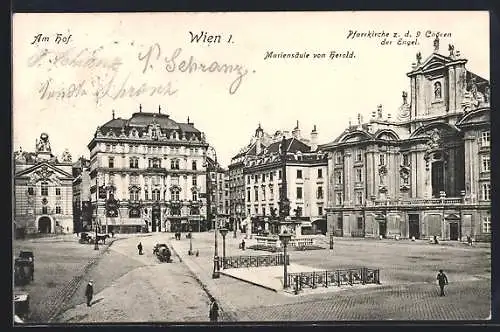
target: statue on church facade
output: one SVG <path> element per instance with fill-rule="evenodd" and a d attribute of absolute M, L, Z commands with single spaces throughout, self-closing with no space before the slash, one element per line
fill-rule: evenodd
<path fill-rule="evenodd" d="M 51 148 L 49 139 L 47 134 L 46 133 L 42 133 L 40 136 L 40 140 L 38 141 L 37 139 L 36 144 L 36 152 L 51 152 Z"/>

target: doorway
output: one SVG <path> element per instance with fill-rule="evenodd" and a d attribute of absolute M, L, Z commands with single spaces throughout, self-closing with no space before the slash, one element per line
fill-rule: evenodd
<path fill-rule="evenodd" d="M 432 163 L 432 193 L 433 197 L 438 198 L 440 197 L 440 192 L 445 190 L 444 189 L 444 165 L 442 160 L 440 161 L 436 161 Z"/>
<path fill-rule="evenodd" d="M 420 235 L 419 215 L 417 214 L 411 214 L 407 217 L 409 217 L 409 238 L 412 238 L 419 239 Z"/>
<path fill-rule="evenodd" d="M 156 231 L 160 232 L 161 230 L 161 221 L 160 223 L 161 217 L 160 219 L 161 215 L 160 207 L 158 206 L 153 206 L 152 211 L 152 219 L 151 217 L 152 225 L 152 232 L 156 232 Z"/>
<path fill-rule="evenodd" d="M 386 238 L 387 228 L 387 224 L 385 220 L 380 220 L 379 223 L 379 235 L 380 235 L 384 238 Z"/>
<path fill-rule="evenodd" d="M 39 218 L 38 225 L 38 229 L 40 233 L 51 233 L 51 220 L 50 218 L 46 216 L 43 216 Z"/>
<path fill-rule="evenodd" d="M 459 238 L 459 226 L 458 222 L 451 222 L 449 223 L 450 229 L 450 240 L 455 241 L 457 241 Z"/>

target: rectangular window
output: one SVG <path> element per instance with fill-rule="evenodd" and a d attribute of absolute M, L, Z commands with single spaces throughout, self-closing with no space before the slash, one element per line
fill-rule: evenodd
<path fill-rule="evenodd" d="M 323 214 L 323 207 L 322 206 L 318 206 L 318 216 L 322 216 Z"/>
<path fill-rule="evenodd" d="M 317 199 L 323 199 L 323 189 L 320 185 L 317 189 Z"/>
<path fill-rule="evenodd" d="M 34 195 L 34 188 L 32 187 L 28 187 L 28 195 Z"/>
<path fill-rule="evenodd" d="M 255 214 L 258 215 L 259 214 L 258 209 L 258 207 L 255 207 Z"/>
<path fill-rule="evenodd" d="M 323 174 L 322 169 L 318 169 L 317 172 L 317 178 L 319 179 L 323 178 Z"/>
<path fill-rule="evenodd" d="M 265 201 L 266 199 L 266 191 L 265 186 L 262 186 L 262 200 Z"/>
<path fill-rule="evenodd" d="M 192 178 L 192 184 L 193 186 L 197 186 L 197 178 L 198 177 L 194 176 Z"/>
<path fill-rule="evenodd" d="M 482 219 L 482 232 L 485 233 L 491 233 L 491 217 L 489 216 L 484 216 Z"/>
<path fill-rule="evenodd" d="M 482 167 L 481 171 L 485 172 L 489 172 L 490 170 L 490 156 L 482 156 L 482 164 L 481 162 Z"/>
<path fill-rule="evenodd" d="M 302 170 L 297 170 L 297 179 L 302 179 Z"/>
<path fill-rule="evenodd" d="M 336 155 L 336 164 L 342 164 L 342 154 L 339 152 L 337 152 Z"/>
<path fill-rule="evenodd" d="M 336 193 L 336 205 L 342 205 L 342 193 Z"/>
<path fill-rule="evenodd" d="M 42 209 L 42 214 L 47 214 L 48 213 L 48 209 L 47 206 L 43 206 Z"/>
<path fill-rule="evenodd" d="M 303 194 L 302 190 L 303 188 L 301 187 L 297 187 L 296 190 L 296 198 L 298 199 L 302 199 L 303 197 L 302 198 Z"/>
<path fill-rule="evenodd" d="M 247 190 L 247 201 L 250 201 L 251 199 L 251 198 L 250 195 L 251 197 L 250 191 L 251 190 Z"/>
<path fill-rule="evenodd" d="M 294 210 L 296 211 L 296 216 L 298 217 L 302 216 L 302 207 L 298 207 Z"/>
<path fill-rule="evenodd" d="M 198 196 L 197 192 L 193 192 L 192 195 L 192 201 L 197 201 L 198 200 Z"/>
<path fill-rule="evenodd" d="M 490 183 L 485 183 L 481 185 L 482 191 L 482 200 L 491 200 L 491 187 Z"/>
<path fill-rule="evenodd" d="M 356 171 L 356 181 L 358 182 L 362 182 L 362 170 L 361 168 L 357 168 Z"/>
<path fill-rule="evenodd" d="M 41 184 L 41 195 L 44 196 L 48 196 L 48 184 L 45 182 Z"/>
<path fill-rule="evenodd" d="M 266 214 L 266 208 L 264 207 L 262 207 L 262 215 L 265 216 Z"/>
<path fill-rule="evenodd" d="M 61 214 L 62 212 L 61 211 L 61 207 L 60 206 L 56 206 L 56 214 Z"/>
<path fill-rule="evenodd" d="M 273 178 L 274 172 L 270 172 L 269 175 L 269 181 L 273 181 Z"/>
<path fill-rule="evenodd" d="M 269 186 L 270 198 L 268 198 L 272 200 L 274 197 L 274 186 Z"/>
<path fill-rule="evenodd" d="M 258 192 L 258 188 L 254 188 L 254 192 L 255 196 L 254 199 L 255 197 L 255 201 L 258 201 L 258 195 L 259 197 Z"/>
<path fill-rule="evenodd" d="M 148 200 L 149 199 L 148 190 L 145 190 L 144 195 L 145 193 L 145 200 Z"/>
<path fill-rule="evenodd" d="M 110 168 L 114 168 L 114 159 L 113 157 L 109 157 L 108 160 L 108 167 Z"/>
<path fill-rule="evenodd" d="M 361 162 L 362 160 L 362 150 L 357 150 L 356 153 L 355 161 L 357 162 Z"/>
<path fill-rule="evenodd" d="M 490 133 L 489 131 L 485 131 L 481 133 L 480 143 L 482 147 L 489 147 L 490 145 Z"/>
<path fill-rule="evenodd" d="M 247 178 L 247 183 L 250 184 L 251 180 L 250 175 L 248 175 Z"/>
<path fill-rule="evenodd" d="M 265 182 L 265 173 L 263 173 L 262 176 L 262 182 Z"/>
<path fill-rule="evenodd" d="M 335 171 L 335 178 L 336 184 L 342 184 L 342 173 L 341 171 L 337 171 L 336 173 Z"/>
<path fill-rule="evenodd" d="M 408 154 L 404 154 L 403 157 L 403 165 L 405 166 L 409 166 L 409 158 Z"/>
<path fill-rule="evenodd" d="M 192 164 L 192 170 L 197 170 L 197 165 L 196 161 L 193 161 Z"/>
<path fill-rule="evenodd" d="M 363 193 L 361 192 L 356 192 L 356 202 L 358 205 L 362 205 L 363 203 Z"/>
<path fill-rule="evenodd" d="M 379 165 L 385 165 L 385 154 L 380 154 L 379 157 Z"/>
<path fill-rule="evenodd" d="M 55 190 L 56 192 L 56 196 L 60 196 L 61 194 L 61 189 L 60 188 L 56 188 Z"/>
<path fill-rule="evenodd" d="M 281 180 L 282 178 L 282 172 L 280 169 L 278 172 L 278 179 Z"/>
<path fill-rule="evenodd" d="M 363 218 L 361 217 L 357 217 L 357 228 L 361 230 L 363 229 Z"/>

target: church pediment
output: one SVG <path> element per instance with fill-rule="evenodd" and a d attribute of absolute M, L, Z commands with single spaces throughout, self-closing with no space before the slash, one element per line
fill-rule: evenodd
<path fill-rule="evenodd" d="M 40 181 L 46 181 L 56 183 L 60 183 L 60 179 L 65 179 L 72 178 L 72 175 L 48 163 L 41 163 L 29 168 L 19 172 L 15 175 L 17 178 L 22 177 L 29 177 L 30 183 L 34 184 Z"/>
<path fill-rule="evenodd" d="M 464 126 L 468 125 L 477 124 L 490 123 L 490 110 L 489 108 L 486 108 L 482 109 L 478 109 L 470 112 L 465 115 L 457 124 L 457 126 Z"/>

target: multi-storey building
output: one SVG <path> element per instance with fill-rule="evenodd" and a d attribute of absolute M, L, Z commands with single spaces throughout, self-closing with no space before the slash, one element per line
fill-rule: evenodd
<path fill-rule="evenodd" d="M 233 221 L 237 228 L 241 228 L 242 226 L 241 221 L 246 218 L 247 214 L 245 201 L 246 189 L 244 173 L 245 161 L 249 158 L 256 155 L 257 151 L 261 151 L 268 146 L 274 141 L 281 138 L 282 134 L 286 135 L 290 135 L 289 132 L 284 132 L 278 131 L 273 135 L 266 133 L 259 124 L 254 134 L 251 138 L 249 143 L 238 152 L 235 156 L 231 158 L 231 162 L 228 167 L 229 177 L 229 195 L 230 205 L 229 212 Z"/>
<path fill-rule="evenodd" d="M 327 198 L 327 154 L 318 149 L 316 126 L 311 133 L 311 141 L 301 137 L 300 129 L 298 123 L 291 135 L 281 132 L 277 132 L 275 141 L 261 149 L 259 143 L 262 133 L 258 134 L 255 154 L 248 155 L 245 161 L 244 174 L 246 181 L 246 194 L 245 201 L 247 214 L 253 217 L 252 232 L 265 232 L 276 233 L 279 213 L 280 194 L 284 177 L 286 181 L 286 197 L 290 203 L 290 215 L 297 224 L 297 234 L 315 231 L 326 232 L 326 221 L 323 216 Z"/>
<path fill-rule="evenodd" d="M 176 122 L 159 109 L 157 113 L 142 112 L 142 106 L 129 119 L 115 118 L 113 110 L 113 118 L 98 128 L 88 146 L 90 153 L 91 194 L 94 220 L 109 231 L 134 232 L 145 228 L 149 231 L 170 231 L 191 229 L 196 232 L 203 228 L 206 212 L 206 152 L 208 145 L 205 140 L 205 135 L 194 126 L 188 119 L 186 123 Z"/>
<path fill-rule="evenodd" d="M 61 158 L 57 158 L 52 152 L 49 137 L 46 133 L 42 133 L 36 143 L 36 152 L 28 152 L 20 150 L 14 153 L 14 221 L 14 226 L 17 234 L 34 233 L 73 233 L 72 186 L 72 157 L 68 150 L 64 151 Z"/>
<path fill-rule="evenodd" d="M 223 202 L 224 200 L 224 204 L 223 211 L 224 209 L 224 214 L 229 216 L 230 214 L 230 191 L 229 187 L 230 181 L 230 175 L 229 170 L 225 170 L 223 177 L 224 191 L 224 197 Z M 230 219 L 232 220 L 234 221 L 234 219 Z M 232 225 L 234 225 L 233 221 Z"/>
<path fill-rule="evenodd" d="M 209 195 L 207 197 L 207 204 L 209 212 L 207 216 L 211 228 L 215 228 L 215 214 L 217 213 L 222 226 L 222 220 L 226 220 L 228 216 L 225 206 L 226 202 L 225 197 L 225 173 L 228 172 L 211 158 L 207 156 L 207 191 Z"/>
<path fill-rule="evenodd" d="M 435 39 L 435 51 L 423 62 L 419 52 L 416 61 L 407 75 L 410 79 L 410 93 L 403 92 L 401 105 L 395 118 L 388 114 L 384 116 L 382 106 L 372 113 L 372 119 L 365 123 L 359 115 L 357 125 L 351 125 L 334 141 L 321 147 L 329 153 L 328 170 L 329 178 L 328 229 L 338 236 L 375 236 L 409 238 L 427 238 L 435 236 L 443 239 L 458 240 L 471 236 L 477 240 L 489 240 L 491 232 L 490 133 L 489 82 L 466 69 L 467 60 L 462 58 L 451 44 L 448 55 L 439 54 L 439 40 Z"/>
<path fill-rule="evenodd" d="M 74 230 L 75 232 L 88 231 L 92 230 L 92 217 L 91 198 L 90 189 L 91 185 L 90 180 L 90 161 L 82 156 L 74 163 L 72 168 L 73 174 L 73 218 Z"/>

